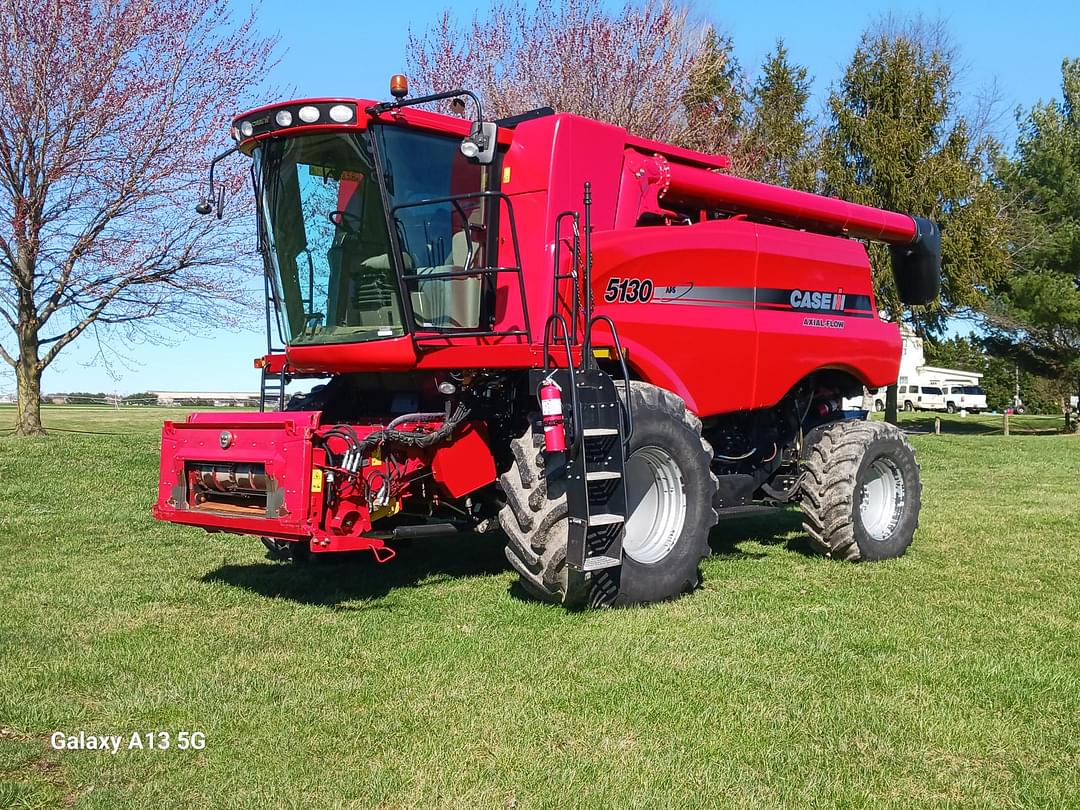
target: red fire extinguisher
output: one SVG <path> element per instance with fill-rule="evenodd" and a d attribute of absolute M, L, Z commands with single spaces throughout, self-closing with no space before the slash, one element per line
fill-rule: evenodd
<path fill-rule="evenodd" d="M 561 388 L 549 377 L 543 381 L 539 390 L 539 395 L 544 433 L 545 451 L 550 452 L 565 452 L 566 444 Z"/>

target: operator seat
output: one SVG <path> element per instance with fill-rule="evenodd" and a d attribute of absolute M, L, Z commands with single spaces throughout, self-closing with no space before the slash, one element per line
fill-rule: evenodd
<path fill-rule="evenodd" d="M 471 275 L 456 278 L 418 279 L 416 292 L 412 294 L 414 312 L 420 324 L 443 328 L 460 328 L 475 329 L 479 327 L 482 275 Z M 482 233 L 484 225 L 483 206 L 478 206 L 469 214 L 467 226 L 452 234 L 450 251 L 441 265 L 417 267 L 417 276 L 463 270 L 483 265 L 482 257 L 483 249 L 482 238 L 477 232 Z M 470 238 L 472 251 L 470 256 Z"/>

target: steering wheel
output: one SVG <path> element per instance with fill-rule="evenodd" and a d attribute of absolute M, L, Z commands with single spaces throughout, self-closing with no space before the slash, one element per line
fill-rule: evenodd
<path fill-rule="evenodd" d="M 343 210 L 337 210 L 328 214 L 328 218 L 335 227 L 341 228 L 351 234 L 358 234 L 362 231 L 363 223 L 361 217 L 354 213 Z M 351 223 L 355 223 L 355 228 Z"/>

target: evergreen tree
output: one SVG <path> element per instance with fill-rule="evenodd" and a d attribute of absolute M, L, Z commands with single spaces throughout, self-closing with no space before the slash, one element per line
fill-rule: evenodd
<path fill-rule="evenodd" d="M 1080 392 L 1080 59 L 1065 59 L 1062 65 L 1063 100 L 1037 104 L 1021 120 L 1015 160 L 1003 162 L 1000 170 L 1006 189 L 1022 200 L 1030 209 L 1029 216 L 1018 218 L 1014 239 L 1018 245 L 1017 268 L 986 315 L 992 331 L 987 346 L 996 354 L 1019 364 L 1025 369 L 1056 381 L 1059 398 Z"/>
<path fill-rule="evenodd" d="M 731 155 L 738 169 L 741 161 L 742 148 L 740 138 L 744 123 L 745 95 L 740 67 L 734 55 L 732 40 L 710 27 L 704 31 L 689 77 L 687 89 L 683 97 L 683 107 L 687 125 L 687 136 L 682 145 L 708 153 Z"/>
<path fill-rule="evenodd" d="M 931 218 L 942 226 L 943 280 L 941 300 L 913 311 L 903 308 L 894 286 L 887 248 L 869 245 L 878 306 L 896 320 L 909 319 L 922 334 L 940 333 L 949 315 L 961 309 L 981 306 L 987 291 L 1007 274 L 1009 257 L 1003 223 L 1005 206 L 989 172 L 996 145 L 989 137 L 979 137 L 957 107 L 956 52 L 940 27 L 917 22 L 899 25 L 889 21 L 865 32 L 840 82 L 828 99 L 829 121 L 820 147 L 824 192 L 860 203 Z M 895 420 L 895 386 L 889 391 L 887 419 Z"/>
<path fill-rule="evenodd" d="M 811 81 L 806 68 L 789 62 L 787 49 L 782 40 L 778 40 L 775 51 L 767 57 L 758 79 L 750 91 L 749 131 L 745 148 L 748 175 L 762 181 L 809 191 L 814 190 L 816 175 L 813 148 L 814 120 L 807 112 Z"/>

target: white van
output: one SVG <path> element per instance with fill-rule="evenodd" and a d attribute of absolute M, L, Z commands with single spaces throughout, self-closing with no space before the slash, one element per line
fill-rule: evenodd
<path fill-rule="evenodd" d="M 924 385 L 900 385 L 898 389 L 898 405 L 906 411 L 923 410 L 946 410 L 946 405 L 945 395 L 941 387 Z"/>
<path fill-rule="evenodd" d="M 980 386 L 974 385 L 946 384 L 945 389 L 946 410 L 949 414 L 961 410 L 965 410 L 972 413 L 977 413 L 987 409 L 987 402 L 985 393 Z"/>

